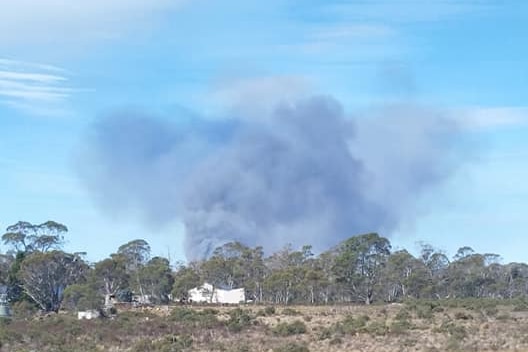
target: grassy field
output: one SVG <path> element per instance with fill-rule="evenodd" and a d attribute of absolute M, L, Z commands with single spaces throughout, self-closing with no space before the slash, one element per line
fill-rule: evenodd
<path fill-rule="evenodd" d="M 448 301 L 413 301 L 402 304 L 367 306 L 322 306 L 318 307 L 300 306 L 278 307 L 251 306 L 239 307 L 169 307 L 148 309 L 120 310 L 115 317 L 80 321 L 72 314 L 64 313 L 38 317 L 17 318 L 0 323 L 0 351 L 7 351 L 161 351 L 264 351 L 269 352 L 349 351 L 528 351 L 528 306 L 522 302 L 502 302 L 487 300 L 452 300 Z"/>

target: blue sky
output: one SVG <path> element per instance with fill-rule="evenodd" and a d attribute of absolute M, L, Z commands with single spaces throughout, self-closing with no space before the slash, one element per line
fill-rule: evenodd
<path fill-rule="evenodd" d="M 52 219 L 69 225 L 67 250 L 85 250 L 92 261 L 106 256 L 124 242 L 139 237 L 149 240 L 155 253 L 183 260 L 182 225 L 177 220 L 161 229 L 152 230 L 140 222 L 135 214 L 103 214 L 77 177 L 75 167 L 86 132 L 99 116 L 121 109 L 137 108 L 166 116 L 177 116 L 182 109 L 213 119 L 245 112 L 247 100 L 254 102 L 253 114 L 265 113 L 275 102 L 323 93 L 336 97 L 350 114 L 381 104 L 409 101 L 445 111 L 461 125 L 466 143 L 457 144 L 456 154 L 472 154 L 448 179 L 428 191 L 419 201 L 419 212 L 389 236 L 394 246 L 416 249 L 415 243 L 422 240 L 453 254 L 459 246 L 470 245 L 477 251 L 500 253 L 506 261 L 526 261 L 528 190 L 528 59 L 528 6 L 525 1 L 415 0 L 400 1 L 286 0 L 252 1 L 230 0 L 95 0 L 81 4 L 60 0 L 21 0 L 4 3 L 0 15 L 0 184 L 0 228 L 22 220 L 37 223 Z"/>

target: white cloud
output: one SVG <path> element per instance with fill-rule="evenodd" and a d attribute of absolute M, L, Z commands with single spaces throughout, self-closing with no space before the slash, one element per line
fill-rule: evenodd
<path fill-rule="evenodd" d="M 333 40 L 338 39 L 347 40 L 365 40 L 386 39 L 391 37 L 396 34 L 394 29 L 388 26 L 380 24 L 348 24 L 346 25 L 330 26 L 320 29 L 314 34 L 314 38 L 320 40 Z"/>
<path fill-rule="evenodd" d="M 0 43 L 6 45 L 48 44 L 69 43 L 78 43 L 87 40 L 96 40 L 120 37 L 131 25 L 140 24 L 149 19 L 154 15 L 173 9 L 182 4 L 185 0 L 97 0 L 83 1 L 61 0 L 8 0 L 2 1 L 0 13 Z"/>
<path fill-rule="evenodd" d="M 468 17 L 491 13 L 495 6 L 486 0 L 479 1 L 471 0 L 407 0 L 403 1 L 387 0 L 375 0 L 370 1 L 328 1 L 320 5 L 307 10 L 311 15 L 326 18 L 331 18 L 332 21 L 321 21 L 317 27 L 308 30 L 304 40 L 284 47 L 309 55 L 324 55 L 326 62 L 332 61 L 338 63 L 370 63 L 398 59 L 406 56 L 410 49 L 409 43 L 406 39 L 409 32 L 408 24 L 427 22 L 444 21 L 464 16 Z"/>
<path fill-rule="evenodd" d="M 397 27 L 375 22 L 337 20 L 332 23 L 320 23 L 304 27 L 304 34 L 301 39 L 293 42 L 279 45 L 279 48 L 295 54 L 301 54 L 308 58 L 321 58 L 326 63 L 334 63 L 359 64 L 378 62 L 389 57 L 399 57 L 406 49 L 402 34 Z"/>
<path fill-rule="evenodd" d="M 55 115 L 64 110 L 64 106 L 67 100 L 76 90 L 68 85 L 67 72 L 55 66 L 18 61 L 12 60 L 0 59 L 0 104 L 34 115 Z"/>
<path fill-rule="evenodd" d="M 528 123 L 528 107 L 474 107 L 472 108 L 458 109 L 451 114 L 456 117 L 456 118 L 461 127 L 466 129 L 475 131 L 500 128 L 505 127 L 526 126 Z"/>
<path fill-rule="evenodd" d="M 274 75 L 270 76 L 247 77 L 241 78 L 231 78 L 217 81 L 207 99 L 213 103 L 213 108 L 220 111 L 225 109 L 236 114 L 240 117 L 250 116 L 253 118 L 264 118 L 268 117 L 277 104 L 294 101 L 313 92 L 313 84 L 307 77 L 292 75 Z"/>
<path fill-rule="evenodd" d="M 0 68 L 10 67 L 13 70 L 24 72 L 29 71 L 45 71 L 49 72 L 62 73 L 66 72 L 65 70 L 56 66 L 52 65 L 37 63 L 6 59 L 4 58 L 0 58 Z"/>
<path fill-rule="evenodd" d="M 488 12 L 495 7 L 490 1 L 458 0 L 408 0 L 404 2 L 391 0 L 383 0 L 381 1 L 343 2 L 330 4 L 325 7 L 325 11 L 341 18 L 368 21 L 382 21 L 391 23 L 398 22 L 403 23 L 414 22 L 439 21 L 469 14 L 476 14 Z"/>

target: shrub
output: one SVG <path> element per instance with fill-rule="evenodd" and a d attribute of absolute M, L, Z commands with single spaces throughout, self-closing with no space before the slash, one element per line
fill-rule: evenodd
<path fill-rule="evenodd" d="M 402 321 L 405 320 L 410 320 L 412 317 L 408 309 L 407 308 L 403 308 L 396 314 L 395 319 L 396 320 Z"/>
<path fill-rule="evenodd" d="M 262 316 L 272 316 L 276 314 L 276 310 L 274 306 L 268 306 L 264 308 L 259 310 L 256 314 L 257 317 Z"/>
<path fill-rule="evenodd" d="M 503 321 L 511 319 L 511 316 L 507 313 L 506 312 L 501 314 L 500 314 L 496 316 L 496 319 L 499 320 Z"/>
<path fill-rule="evenodd" d="M 453 322 L 449 321 L 442 323 L 442 325 L 438 328 L 433 331 L 443 333 L 450 335 L 450 337 L 454 339 L 459 341 L 464 340 L 467 336 L 467 332 L 465 327 L 463 326 L 457 325 Z"/>
<path fill-rule="evenodd" d="M 235 352 L 250 352 L 250 347 L 247 345 L 237 345 L 239 346 L 235 346 L 234 349 L 231 349 Z"/>
<path fill-rule="evenodd" d="M 238 308 L 229 312 L 229 319 L 226 324 L 229 330 L 233 332 L 239 332 L 245 328 L 250 327 L 254 321 L 252 317 L 244 310 Z"/>
<path fill-rule="evenodd" d="M 13 315 L 15 318 L 21 319 L 25 319 L 29 318 L 35 314 L 38 310 L 37 306 L 33 303 L 26 300 L 22 300 L 17 302 L 16 302 L 11 306 Z"/>
<path fill-rule="evenodd" d="M 305 345 L 296 343 L 288 343 L 286 344 L 278 347 L 272 350 L 275 352 L 309 352 L 309 348 Z"/>
<path fill-rule="evenodd" d="M 317 337 L 319 341 L 320 340 L 324 340 L 329 339 L 332 337 L 333 331 L 331 328 L 323 328 L 319 333 Z"/>
<path fill-rule="evenodd" d="M 170 316 L 170 320 L 177 322 L 187 327 L 204 328 L 210 328 L 220 324 L 216 315 L 217 311 L 213 309 L 205 309 L 202 311 L 198 311 L 193 309 L 187 308 L 176 308 L 172 310 Z"/>
<path fill-rule="evenodd" d="M 284 308 L 282 311 L 282 315 L 291 316 L 297 316 L 302 314 L 298 311 L 292 308 Z"/>
<path fill-rule="evenodd" d="M 116 295 L 117 300 L 121 302 L 132 302 L 133 296 L 133 294 L 131 290 L 127 289 L 122 289 L 118 291 Z"/>
<path fill-rule="evenodd" d="M 413 329 L 415 327 L 407 320 L 396 320 L 390 325 L 389 329 L 390 333 L 398 335 L 407 333 L 408 331 Z"/>
<path fill-rule="evenodd" d="M 371 323 L 363 330 L 367 333 L 371 335 L 380 336 L 387 334 L 389 330 L 385 322 L 383 322 L 376 321 Z"/>
<path fill-rule="evenodd" d="M 344 319 L 340 322 L 339 322 L 335 328 L 338 331 L 347 334 L 353 334 L 364 331 L 367 323 L 370 319 L 367 315 L 362 315 L 356 318 L 350 314 Z"/>
<path fill-rule="evenodd" d="M 515 312 L 528 311 L 528 302 L 524 299 L 519 298 L 512 301 L 513 307 L 513 311 Z"/>
<path fill-rule="evenodd" d="M 484 308 L 484 313 L 488 316 L 492 317 L 496 316 L 499 312 L 499 309 L 495 306 L 489 306 Z"/>
<path fill-rule="evenodd" d="M 132 349 L 132 352 L 148 352 L 152 351 L 153 344 L 151 340 L 149 339 L 142 339 L 137 342 L 136 343 Z"/>
<path fill-rule="evenodd" d="M 454 316 L 456 320 L 472 320 L 473 318 L 474 317 L 470 314 L 466 312 L 456 312 Z"/>
<path fill-rule="evenodd" d="M 264 312 L 266 316 L 271 316 L 276 314 L 276 310 L 274 306 L 264 307 Z"/>
<path fill-rule="evenodd" d="M 288 336 L 306 333 L 307 329 L 305 323 L 299 320 L 297 320 L 291 323 L 280 323 L 277 325 L 272 329 L 273 333 L 279 336 Z"/>
<path fill-rule="evenodd" d="M 193 340 L 191 336 L 187 335 L 178 336 L 174 335 L 168 335 L 163 339 L 155 343 L 156 351 L 165 352 L 171 352 L 182 351 L 191 347 L 193 343 Z"/>
<path fill-rule="evenodd" d="M 417 307 L 416 312 L 416 316 L 421 319 L 431 320 L 434 316 L 433 311 L 433 307 L 430 305 L 421 305 Z"/>
<path fill-rule="evenodd" d="M 132 352 L 177 352 L 184 351 L 192 346 L 193 340 L 191 336 L 187 335 L 178 336 L 174 335 L 168 335 L 163 338 L 157 341 L 153 341 L 147 338 L 139 340 L 132 348 Z"/>
<path fill-rule="evenodd" d="M 329 341 L 330 346 L 331 345 L 339 345 L 343 343 L 343 341 L 340 337 L 336 337 Z"/>

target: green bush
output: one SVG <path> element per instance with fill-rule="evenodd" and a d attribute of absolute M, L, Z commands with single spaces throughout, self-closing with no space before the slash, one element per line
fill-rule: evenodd
<path fill-rule="evenodd" d="M 331 345 L 339 345 L 343 343 L 343 341 L 340 337 L 336 337 L 329 341 L 330 346 Z"/>
<path fill-rule="evenodd" d="M 292 308 L 284 308 L 282 311 L 282 315 L 291 316 L 297 316 L 302 314 L 299 311 Z"/>
<path fill-rule="evenodd" d="M 248 328 L 253 325 L 254 319 L 249 315 L 247 311 L 242 309 L 238 308 L 229 312 L 229 319 L 226 323 L 226 325 L 231 332 L 239 332 L 246 328 Z"/>
<path fill-rule="evenodd" d="M 385 323 L 385 322 L 376 321 L 367 325 L 367 327 L 363 330 L 367 333 L 371 335 L 380 336 L 386 335 L 389 330 L 389 329 Z"/>
<path fill-rule="evenodd" d="M 176 308 L 172 310 L 170 316 L 170 320 L 181 324 L 186 327 L 203 328 L 211 328 L 220 324 L 219 323 L 217 316 L 218 311 L 211 309 L 205 309 L 201 311 L 196 310 L 189 308 Z"/>
<path fill-rule="evenodd" d="M 499 320 L 503 321 L 508 320 L 510 320 L 512 317 L 507 312 L 503 312 L 505 313 L 502 313 L 496 316 L 496 319 Z"/>
<path fill-rule="evenodd" d="M 392 334 L 398 335 L 408 333 L 410 329 L 411 330 L 415 328 L 414 327 L 410 322 L 410 321 L 403 319 L 405 320 L 396 320 L 390 324 L 389 328 L 389 332 Z"/>
<path fill-rule="evenodd" d="M 318 334 L 317 336 L 318 340 L 324 340 L 329 339 L 332 337 L 334 330 L 330 328 L 323 328 Z"/>
<path fill-rule="evenodd" d="M 149 340 L 148 338 L 146 339 L 142 339 L 136 342 L 132 349 L 132 352 L 151 352 L 153 347 L 153 343 L 150 338 Z"/>
<path fill-rule="evenodd" d="M 403 308 L 396 314 L 395 319 L 395 320 L 399 320 L 400 321 L 405 320 L 409 320 L 413 317 L 412 316 L 410 312 L 409 309 L 405 308 Z"/>
<path fill-rule="evenodd" d="M 513 311 L 516 312 L 528 311 L 528 302 L 525 300 L 527 299 L 519 298 L 511 301 L 511 303 L 513 306 Z"/>
<path fill-rule="evenodd" d="M 440 306 L 443 302 L 436 300 L 432 300 L 414 299 L 405 301 L 406 308 L 411 311 L 415 313 L 416 317 L 420 319 L 431 320 L 434 318 L 434 312 L 442 312 L 443 308 Z"/>
<path fill-rule="evenodd" d="M 417 307 L 416 312 L 416 316 L 420 319 L 424 319 L 429 320 L 433 318 L 434 316 L 433 310 L 433 306 L 429 305 L 421 305 Z"/>
<path fill-rule="evenodd" d="M 168 335 L 163 338 L 159 340 L 153 341 L 147 338 L 139 340 L 132 348 L 132 352 L 180 352 L 190 348 L 193 344 L 193 340 L 191 336 L 187 335 L 178 336 L 174 335 Z"/>
<path fill-rule="evenodd" d="M 351 315 L 346 317 L 333 328 L 340 333 L 347 334 L 353 334 L 361 332 L 365 330 L 367 324 L 370 319 L 368 316 L 364 315 L 358 316 L 360 317 L 355 317 Z"/>
<path fill-rule="evenodd" d="M 11 309 L 12 307 L 12 312 L 14 317 L 18 319 L 27 319 L 35 315 L 35 314 L 38 310 L 37 306 L 33 303 L 26 300 L 22 300 L 12 304 Z"/>
<path fill-rule="evenodd" d="M 460 341 L 464 340 L 468 335 L 465 327 L 460 325 L 456 325 L 454 322 L 450 321 L 445 321 L 447 322 L 442 323 L 442 325 L 434 330 L 436 332 L 445 333 L 443 334 L 448 334 L 452 339 Z"/>
<path fill-rule="evenodd" d="M 460 312 L 456 312 L 454 316 L 456 320 L 472 320 L 473 318 L 474 317 L 470 314 L 466 312 L 464 312 L 458 311 Z"/>
<path fill-rule="evenodd" d="M 499 313 L 499 311 L 498 307 L 494 306 L 489 306 L 484 308 L 484 312 L 487 316 L 494 317 Z"/>
<path fill-rule="evenodd" d="M 276 310 L 275 307 L 271 306 L 267 306 L 269 307 L 266 307 L 257 311 L 255 315 L 257 317 L 272 316 L 276 314 Z"/>
<path fill-rule="evenodd" d="M 305 323 L 299 320 L 297 320 L 291 323 L 280 323 L 277 325 L 272 329 L 273 333 L 279 336 L 288 336 L 302 334 L 306 333 L 307 329 Z"/>
<path fill-rule="evenodd" d="M 309 348 L 305 345 L 291 342 L 273 349 L 274 352 L 309 352 Z"/>

